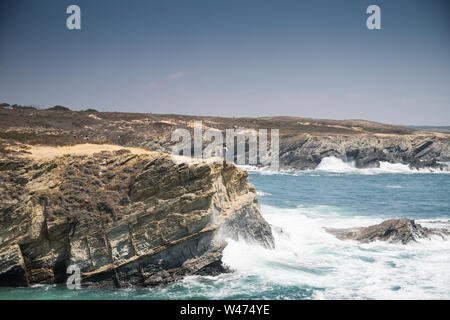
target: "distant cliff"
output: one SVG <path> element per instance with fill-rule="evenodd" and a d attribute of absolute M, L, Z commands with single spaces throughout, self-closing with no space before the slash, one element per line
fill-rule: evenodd
<path fill-rule="evenodd" d="M 36 151 L 29 148 L 26 156 L 10 154 L 0 158 L 0 286 L 21 286 L 62 283 L 66 282 L 68 265 L 76 265 L 82 270 L 81 284 L 106 287 L 147 286 L 162 284 L 193 274 L 216 274 L 225 270 L 220 261 L 225 244 L 225 237 L 241 239 L 270 248 L 274 245 L 270 226 L 260 215 L 254 187 L 248 183 L 247 173 L 231 164 L 190 161 L 173 162 L 169 155 L 135 148 L 128 150 L 115 146 L 84 145 L 65 149 L 49 147 Z"/>
<path fill-rule="evenodd" d="M 313 169 L 320 163 L 323 158 L 333 156 L 347 162 L 354 162 L 357 168 L 368 168 L 379 167 L 381 161 L 385 162 L 406 164 L 413 168 L 433 167 L 443 169 L 447 167 L 441 163 L 450 161 L 450 135 L 435 135 L 418 134 L 414 135 L 356 135 L 334 136 L 319 136 L 307 135 L 285 139 L 280 148 L 280 162 L 285 168 L 304 169 Z"/>
<path fill-rule="evenodd" d="M 24 106 L 4 107 L 0 107 L 0 153 L 12 145 L 19 144 L 70 145 L 88 142 L 117 144 L 123 146 L 139 146 L 170 154 L 174 144 L 171 140 L 171 133 L 178 128 L 186 128 L 192 131 L 193 121 L 202 121 L 204 131 L 211 128 L 225 133 L 226 129 L 246 128 L 251 129 L 279 129 L 280 137 L 280 167 L 286 169 L 314 169 L 324 157 L 334 156 L 345 161 L 354 161 L 357 167 L 377 167 L 381 161 L 407 164 L 414 168 L 431 167 L 441 167 L 440 163 L 450 161 L 450 134 L 439 132 L 426 132 L 400 126 L 396 126 L 361 120 L 330 120 L 290 117 L 230 118 L 182 115 L 100 112 L 90 109 L 83 111 L 72 111 L 64 107 L 58 106 L 45 110 L 39 110 Z"/>

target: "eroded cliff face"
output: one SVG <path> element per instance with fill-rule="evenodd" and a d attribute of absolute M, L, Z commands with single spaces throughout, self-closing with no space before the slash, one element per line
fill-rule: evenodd
<path fill-rule="evenodd" d="M 307 134 L 299 136 L 287 138 L 280 145 L 280 167 L 304 170 L 316 168 L 323 158 L 333 156 L 347 162 L 353 162 L 357 168 L 367 168 L 380 167 L 380 161 L 406 164 L 413 168 L 432 167 L 446 169 L 440 162 L 450 162 L 450 140 L 448 135 L 375 135 L 315 136 Z"/>
<path fill-rule="evenodd" d="M 15 108 L 0 108 L 0 153 L 22 143 L 32 145 L 68 145 L 86 142 L 105 142 L 128 147 L 132 146 L 143 147 L 170 154 L 177 143 L 171 139 L 173 131 L 180 128 L 189 130 L 193 136 L 193 121 L 202 121 L 203 132 L 209 129 L 219 130 L 224 137 L 228 129 L 260 129 L 279 129 L 279 168 L 301 170 L 316 168 L 324 157 L 334 156 L 344 161 L 353 161 L 358 168 L 378 167 L 381 161 L 406 164 L 414 168 L 432 167 L 443 168 L 440 162 L 450 162 L 450 133 L 417 131 L 409 128 L 361 120 L 332 120 L 290 117 L 236 118 L 210 117 L 179 115 L 97 112 L 93 110 L 79 111 L 57 108 L 42 110 L 15 106 Z M 210 144 L 205 139 L 204 147 Z"/>
<path fill-rule="evenodd" d="M 359 228 L 353 231 L 349 231 L 346 229 L 339 229 L 327 228 L 326 231 L 334 235 L 341 240 L 355 240 L 363 243 L 367 243 L 377 241 L 386 241 L 392 243 L 398 243 L 407 244 L 411 242 L 416 242 L 420 239 L 429 239 L 433 237 L 439 237 L 445 240 L 450 234 L 448 230 L 444 229 L 422 227 L 421 225 L 412 220 L 405 218 L 393 219 L 386 220 L 379 224 L 367 227 Z"/>
<path fill-rule="evenodd" d="M 270 226 L 260 214 L 254 187 L 248 183 L 248 174 L 231 164 L 191 161 L 174 163 L 170 156 L 155 152 L 137 152 L 126 150 L 117 150 L 85 155 L 69 155 L 44 158 L 22 157 L 0 158 L 0 286 L 26 286 L 36 284 L 64 283 L 67 278 L 66 270 L 69 265 L 77 265 L 82 271 L 81 285 L 113 287 L 159 285 L 193 274 L 212 274 L 223 271 L 221 263 L 222 252 L 226 244 L 225 237 L 241 239 L 271 248 L 274 244 Z"/>

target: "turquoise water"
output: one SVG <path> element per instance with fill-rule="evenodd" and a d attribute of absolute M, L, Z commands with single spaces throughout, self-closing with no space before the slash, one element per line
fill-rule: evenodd
<path fill-rule="evenodd" d="M 276 175 L 256 173 L 251 175 L 251 181 L 263 197 L 260 197 L 260 202 L 264 205 L 269 205 L 274 207 L 285 208 L 329 206 L 341 215 L 348 216 L 358 215 L 384 218 L 399 217 L 407 217 L 412 219 L 445 218 L 450 218 L 450 174 L 398 174 L 384 173 L 373 175 L 352 174 L 344 173 L 314 173 L 302 172 L 304 173 Z"/>
<path fill-rule="evenodd" d="M 274 227 L 276 250 L 270 250 L 230 240 L 224 252 L 224 262 L 235 272 L 214 277 L 190 277 L 163 288 L 153 289 L 91 290 L 68 290 L 63 288 L 44 286 L 32 288 L 0 289 L 0 299 L 450 299 L 450 242 L 439 239 L 424 240 L 408 245 L 381 243 L 361 244 L 351 241 L 341 241 L 324 231 L 324 227 L 341 228 L 372 225 L 388 218 L 406 217 L 415 219 L 425 226 L 450 228 L 450 173 L 415 172 L 401 165 L 383 164 L 380 169 L 359 170 L 333 159 L 327 159 L 314 171 L 274 173 L 249 169 L 251 181 L 257 188 L 262 214 Z"/>

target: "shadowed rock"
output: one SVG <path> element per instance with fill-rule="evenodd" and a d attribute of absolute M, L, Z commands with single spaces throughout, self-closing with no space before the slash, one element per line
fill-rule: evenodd
<path fill-rule="evenodd" d="M 270 226 L 260 214 L 255 189 L 248 181 L 248 174 L 235 166 L 189 159 L 174 162 L 170 156 L 146 150 L 126 149 L 111 151 L 112 147 L 97 145 L 98 152 L 72 154 L 61 156 L 49 147 L 46 157 L 18 157 L 0 158 L 0 286 L 18 286 L 66 283 L 68 265 L 77 265 L 81 271 L 81 285 L 86 286 L 117 287 L 161 285 L 193 274 L 212 275 L 226 271 L 221 262 L 226 237 L 248 241 L 272 249 L 274 244 Z"/>
<path fill-rule="evenodd" d="M 317 168 L 323 158 L 333 156 L 345 162 L 351 162 L 358 168 L 378 168 L 381 162 L 408 164 L 412 169 L 432 167 L 438 170 L 449 170 L 445 163 L 450 161 L 450 134 L 417 131 L 407 128 L 360 120 L 336 120 L 312 119 L 292 117 L 235 118 L 212 117 L 105 112 L 71 111 L 63 107 L 56 107 L 45 110 L 35 110 L 28 107 L 0 107 L 0 154 L 13 145 L 20 143 L 54 145 L 69 145 L 82 143 L 87 141 L 96 142 L 107 142 L 118 145 L 147 147 L 153 150 L 167 153 L 171 152 L 176 143 L 171 138 L 174 128 L 184 128 L 190 130 L 193 135 L 193 120 L 201 121 L 204 129 L 219 130 L 225 136 L 227 129 L 235 128 L 262 129 L 279 129 L 280 136 L 279 145 L 279 160 L 280 168 L 302 170 Z M 203 148 L 209 144 L 204 140 Z M 250 150 L 247 143 L 245 150 Z"/>
<path fill-rule="evenodd" d="M 341 229 L 336 229 L 328 228 L 325 230 L 334 235 L 339 239 L 344 240 L 354 240 L 365 243 L 376 241 L 385 241 L 393 243 L 399 243 L 406 244 L 412 241 L 417 241 L 417 239 L 427 238 L 428 239 L 434 236 L 439 236 L 445 239 L 450 233 L 444 229 L 434 229 L 423 227 L 419 224 L 417 224 L 412 220 L 405 218 L 399 219 L 390 219 L 376 225 L 362 228 L 352 231 Z"/>

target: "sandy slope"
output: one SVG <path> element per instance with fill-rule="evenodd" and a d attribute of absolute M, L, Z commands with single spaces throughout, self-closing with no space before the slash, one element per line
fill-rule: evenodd
<path fill-rule="evenodd" d="M 116 145 L 106 144 L 79 144 L 72 146 L 62 146 L 58 147 L 38 145 L 30 147 L 27 151 L 28 153 L 23 155 L 29 157 L 43 159 L 50 159 L 68 154 L 73 155 L 92 155 L 92 154 L 104 151 L 109 151 L 128 150 L 134 154 L 153 154 L 154 152 L 147 149 L 142 148 L 130 147 L 124 147 Z"/>

